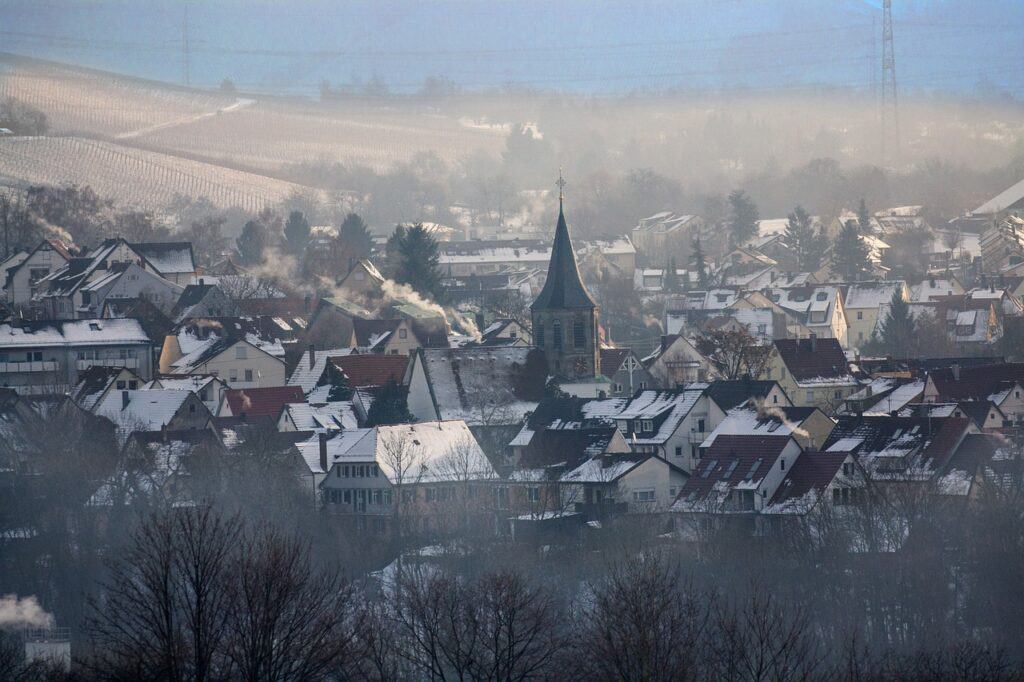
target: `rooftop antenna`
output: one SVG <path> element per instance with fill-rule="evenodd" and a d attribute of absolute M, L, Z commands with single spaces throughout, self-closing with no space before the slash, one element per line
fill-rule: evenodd
<path fill-rule="evenodd" d="M 881 114 L 881 141 L 883 162 L 887 162 L 898 156 L 900 144 L 898 105 L 895 63 L 892 13 L 892 0 L 883 0 L 882 59 Z"/>

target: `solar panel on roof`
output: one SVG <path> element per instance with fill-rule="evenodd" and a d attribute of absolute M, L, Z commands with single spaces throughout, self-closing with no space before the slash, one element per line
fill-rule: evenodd
<path fill-rule="evenodd" d="M 710 474 L 717 464 L 717 459 L 712 459 L 708 461 L 707 465 L 701 475 L 703 478 L 707 478 Z"/>
<path fill-rule="evenodd" d="M 763 458 L 756 459 L 748 472 L 745 477 L 745 481 L 750 481 L 761 465 L 763 461 Z"/>
<path fill-rule="evenodd" d="M 737 467 L 739 463 L 739 459 L 734 459 L 730 464 L 724 474 L 724 478 L 729 478 L 733 473 Z"/>

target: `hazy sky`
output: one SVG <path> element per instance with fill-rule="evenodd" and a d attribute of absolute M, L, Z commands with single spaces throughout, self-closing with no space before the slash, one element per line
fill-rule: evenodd
<path fill-rule="evenodd" d="M 314 94 L 322 77 L 335 83 L 379 75 L 395 90 L 416 90 L 427 75 L 440 74 L 469 89 L 515 83 L 543 88 L 599 92 L 625 92 L 641 88 L 794 89 L 816 84 L 865 88 L 877 77 L 881 30 L 880 2 L 857 0 L 688 0 L 632 2 L 558 1 L 488 2 L 452 1 L 436 2 L 285 0 L 276 1 L 0 0 L 0 51 L 43 57 L 164 80 L 183 81 L 182 37 L 187 3 L 190 77 L 193 84 L 212 85 L 229 76 L 241 87 Z M 897 69 L 901 90 L 930 89 L 973 91 L 982 80 L 1024 96 L 1024 3 L 1019 0 L 895 0 Z"/>

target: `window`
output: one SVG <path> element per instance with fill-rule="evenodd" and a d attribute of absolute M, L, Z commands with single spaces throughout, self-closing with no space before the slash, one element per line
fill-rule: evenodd
<path fill-rule="evenodd" d="M 785 458 L 781 458 L 780 461 L 780 470 L 784 471 L 786 467 L 786 463 Z"/>
<path fill-rule="evenodd" d="M 123 380 L 120 380 L 116 382 L 116 389 L 119 390 L 125 390 L 127 386 L 127 382 Z"/>
<path fill-rule="evenodd" d="M 701 418 L 697 420 L 697 431 L 702 433 L 705 432 L 705 418 Z"/>
<path fill-rule="evenodd" d="M 641 427 L 643 432 L 649 432 L 653 431 L 653 425 L 652 421 L 648 420 L 644 420 Z"/>
<path fill-rule="evenodd" d="M 372 491 L 372 503 L 377 505 L 381 504 L 382 498 L 382 492 L 379 488 Z"/>
<path fill-rule="evenodd" d="M 408 330 L 404 328 L 400 328 L 402 329 L 399 329 L 399 337 L 402 341 L 403 340 L 407 339 L 408 335 Z"/>
<path fill-rule="evenodd" d="M 348 465 L 344 465 L 341 469 L 342 469 L 343 474 L 342 474 L 344 478 L 349 478 L 350 474 L 350 470 Z"/>
<path fill-rule="evenodd" d="M 242 344 L 238 344 L 235 348 L 235 358 L 243 360 L 247 358 L 247 346 Z"/>
<path fill-rule="evenodd" d="M 821 301 L 826 301 L 828 297 L 828 296 L 826 292 L 818 292 L 816 295 L 816 300 L 820 302 Z"/>
<path fill-rule="evenodd" d="M 777 404 L 778 402 L 778 397 L 777 395 L 773 395 L 772 398 L 772 402 L 773 404 Z"/>
<path fill-rule="evenodd" d="M 581 318 L 576 318 L 573 323 L 573 334 L 574 348 L 585 348 L 585 324 Z"/>
<path fill-rule="evenodd" d="M 842 400 L 842 394 L 841 390 L 835 390 L 834 393 L 834 399 L 837 400 Z"/>
<path fill-rule="evenodd" d="M 553 348 L 557 350 L 562 350 L 562 341 L 563 341 L 561 324 L 558 320 L 553 323 Z"/>
<path fill-rule="evenodd" d="M 540 502 L 540 487 L 529 487 L 528 490 L 528 498 L 530 502 Z"/>
<path fill-rule="evenodd" d="M 237 382 L 238 378 L 238 370 L 235 368 L 229 368 L 229 381 L 233 382 Z"/>
<path fill-rule="evenodd" d="M 675 449 L 675 454 L 677 457 L 681 457 L 683 453 L 682 452 L 682 446 L 676 446 Z"/>
<path fill-rule="evenodd" d="M 137 390 L 138 388 L 138 382 L 135 380 L 130 380 L 128 383 L 129 390 Z"/>
<path fill-rule="evenodd" d="M 807 404 L 808 403 L 813 403 L 814 401 L 814 395 L 813 390 L 807 390 L 805 396 Z"/>
<path fill-rule="evenodd" d="M 343 498 L 345 503 L 351 503 L 352 499 L 351 490 L 349 489 L 345 489 L 347 490 L 344 490 Z"/>
<path fill-rule="evenodd" d="M 810 323 L 824 323 L 826 319 L 826 312 L 822 311 L 811 311 L 809 318 Z"/>
<path fill-rule="evenodd" d="M 655 500 L 655 491 L 652 489 L 647 489 L 645 490 L 638 490 L 633 492 L 633 498 L 635 502 L 651 502 Z"/>
<path fill-rule="evenodd" d="M 189 413 L 193 415 L 196 411 L 196 407 L 194 403 L 190 403 L 189 406 Z"/>
<path fill-rule="evenodd" d="M 857 311 L 856 317 L 857 315 L 857 320 L 863 320 L 863 311 Z"/>
<path fill-rule="evenodd" d="M 537 323 L 535 331 L 536 343 L 538 347 L 544 347 L 544 327 L 543 323 Z"/>
<path fill-rule="evenodd" d="M 247 382 L 252 382 L 253 380 L 253 370 L 251 369 L 245 369 L 244 372 L 244 380 Z"/>

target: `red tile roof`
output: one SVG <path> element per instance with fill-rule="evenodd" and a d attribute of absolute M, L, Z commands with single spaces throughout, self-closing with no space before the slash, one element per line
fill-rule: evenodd
<path fill-rule="evenodd" d="M 306 401 L 302 389 L 298 386 L 283 386 L 278 387 L 235 389 L 225 391 L 224 396 L 234 416 L 238 416 L 244 413 L 248 418 L 268 417 L 277 418 L 283 406 L 288 403 Z"/>
<path fill-rule="evenodd" d="M 331 362 L 337 367 L 348 377 L 351 388 L 385 385 L 390 379 L 402 383 L 409 357 L 402 355 L 364 354 L 366 355 L 352 355 L 332 358 Z"/>
<path fill-rule="evenodd" d="M 839 378 L 849 376 L 850 372 L 846 356 L 838 340 L 833 338 L 820 338 L 816 339 L 785 339 L 775 340 L 774 344 L 787 368 L 796 381 L 820 377 L 825 378 Z"/>
<path fill-rule="evenodd" d="M 769 471 L 792 438 L 788 436 L 719 435 L 700 461 L 678 496 L 682 499 L 699 500 L 705 498 L 718 483 L 724 483 L 730 488 L 744 481 L 760 482 Z"/>
<path fill-rule="evenodd" d="M 626 348 L 601 348 L 599 352 L 600 354 L 600 373 L 610 377 L 620 368 L 625 359 L 630 353 L 630 349 Z"/>

